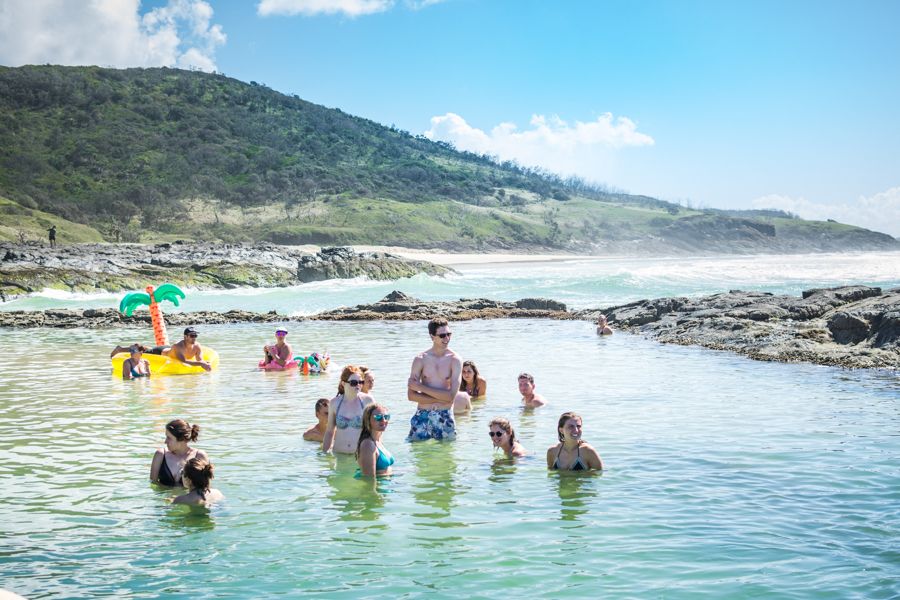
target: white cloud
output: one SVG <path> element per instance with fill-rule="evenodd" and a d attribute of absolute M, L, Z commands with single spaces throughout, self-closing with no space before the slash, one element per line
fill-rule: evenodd
<path fill-rule="evenodd" d="M 463 117 L 453 113 L 431 117 L 431 128 L 423 134 L 430 139 L 451 142 L 457 149 L 495 156 L 502 160 L 513 160 L 525 166 L 539 167 L 564 175 L 577 175 L 593 182 L 608 181 L 614 173 L 618 150 L 627 147 L 649 146 L 655 143 L 652 137 L 637 131 L 636 123 L 625 117 L 614 118 L 609 112 L 592 121 L 586 122 L 576 121 L 573 126 L 556 116 L 533 115 L 529 129 L 519 130 L 515 123 L 505 122 L 494 127 L 489 133 L 468 124 Z"/>
<path fill-rule="evenodd" d="M 27 2 L 0 0 L 0 63 L 12 66 L 31 64 L 95 65 L 121 67 L 177 66 L 184 68 L 194 67 L 207 71 L 215 70 L 215 50 L 227 40 L 220 25 L 211 24 L 213 8 L 205 0 L 169 0 L 168 4 L 140 15 L 140 0 L 90 0 L 83 2 L 64 0 L 31 0 Z"/>
<path fill-rule="evenodd" d="M 348 16 L 353 17 L 381 12 L 388 10 L 393 6 L 395 0 L 261 0 L 257 7 L 257 13 L 261 16 L 284 15 L 290 16 L 299 14 L 307 16 L 319 14 L 333 14 L 342 13 Z"/>
<path fill-rule="evenodd" d="M 820 220 L 834 219 L 839 222 L 854 225 L 900 237 L 900 187 L 895 187 L 869 197 L 861 196 L 857 200 L 836 204 L 826 204 L 811 202 L 802 197 L 798 198 L 774 194 L 758 198 L 752 201 L 753 208 L 775 208 L 792 212 L 805 219 Z"/>

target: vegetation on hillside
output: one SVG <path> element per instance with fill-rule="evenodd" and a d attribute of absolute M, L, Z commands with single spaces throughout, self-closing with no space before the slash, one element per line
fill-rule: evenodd
<path fill-rule="evenodd" d="M 248 84 L 221 75 L 161 68 L 120 70 L 92 67 L 31 66 L 0 69 L 0 194 L 16 202 L 0 205 L 0 215 L 20 210 L 37 211 L 89 226 L 70 234 L 72 239 L 100 233 L 110 241 L 150 241 L 181 236 L 232 241 L 266 240 L 281 243 L 362 243 L 471 248 L 539 246 L 568 247 L 651 236 L 678 220 L 701 213 L 656 199 L 619 193 L 474 154 L 289 96 L 252 82 Z M 0 229 L 0 239 L 14 239 L 15 231 Z M 790 217 L 783 214 L 758 214 L 754 218 Z M 38 222 L 22 223 L 32 230 Z"/>

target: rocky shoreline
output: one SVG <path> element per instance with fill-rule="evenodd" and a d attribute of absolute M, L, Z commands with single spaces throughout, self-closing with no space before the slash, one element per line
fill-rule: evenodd
<path fill-rule="evenodd" d="M 249 245 L 175 242 L 152 245 L 128 244 L 78 244 L 48 248 L 38 244 L 0 243 L 0 301 L 47 288 L 78 292 L 140 290 L 150 283 L 157 284 L 165 282 L 202 289 L 228 289 L 240 287 L 282 287 L 315 281 L 363 276 L 378 280 L 391 280 L 420 274 L 443 275 L 454 271 L 450 268 L 419 260 L 411 260 L 383 252 L 356 252 L 348 247 L 325 247 L 314 255 L 289 246 L 266 244 Z"/>
<path fill-rule="evenodd" d="M 401 320 L 424 320 L 440 315 L 455 321 L 500 318 L 539 318 L 594 321 L 600 312 L 604 311 L 613 327 L 667 343 L 702 346 L 711 349 L 731 351 L 757 360 L 787 362 L 802 362 L 850 368 L 900 368 L 900 288 L 886 291 L 867 286 L 848 286 L 839 288 L 807 290 L 801 297 L 755 292 L 732 291 L 699 298 L 680 297 L 645 300 L 608 308 L 571 311 L 561 302 L 539 298 L 530 298 L 509 302 L 481 299 L 463 299 L 447 302 L 424 302 L 395 291 L 377 303 L 335 309 L 306 317 L 292 318 L 274 311 L 263 313 L 235 310 L 222 313 L 209 311 L 166 314 L 166 322 L 172 326 L 252 322 L 265 323 L 311 320 L 338 321 Z M 0 327 L 106 328 L 127 327 L 149 327 L 150 318 L 146 312 L 127 317 L 113 309 L 53 309 L 41 311 L 0 311 Z"/>

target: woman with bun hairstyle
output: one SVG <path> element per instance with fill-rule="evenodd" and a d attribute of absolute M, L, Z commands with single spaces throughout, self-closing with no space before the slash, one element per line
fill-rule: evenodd
<path fill-rule="evenodd" d="M 363 372 L 357 366 L 349 365 L 343 369 L 338 387 L 338 394 L 330 401 L 328 419 L 321 449 L 326 452 L 353 454 L 357 446 L 362 426 L 362 414 L 366 406 L 375 403 L 372 397 L 360 391 L 364 380 Z"/>
<path fill-rule="evenodd" d="M 356 449 L 356 457 L 359 468 L 356 477 L 369 477 L 390 475 L 392 466 L 395 460 L 391 453 L 382 444 L 381 439 L 388 426 L 391 416 L 385 406 L 376 403 L 368 405 L 365 409 L 362 416 L 362 426 Z"/>
<path fill-rule="evenodd" d="M 174 499 L 172 503 L 205 506 L 224 499 L 224 495 L 217 489 L 211 488 L 210 482 L 213 478 L 214 466 L 205 458 L 196 457 L 187 461 L 184 467 L 182 478 L 183 484 L 189 491 L 185 494 L 179 496 Z"/>
<path fill-rule="evenodd" d="M 494 447 L 502 450 L 507 458 L 516 458 L 526 456 L 527 452 L 525 448 L 519 442 L 516 437 L 515 431 L 510 422 L 506 418 L 496 417 L 489 424 L 489 433 Z"/>
<path fill-rule="evenodd" d="M 204 451 L 189 447 L 189 443 L 197 440 L 200 428 L 197 424 L 191 425 L 181 419 L 176 419 L 166 424 L 166 433 L 165 446 L 155 452 L 151 465 L 150 478 L 151 482 L 170 487 L 178 487 L 183 485 L 182 472 L 186 463 L 193 458 L 202 458 L 208 461 L 208 457 Z"/>

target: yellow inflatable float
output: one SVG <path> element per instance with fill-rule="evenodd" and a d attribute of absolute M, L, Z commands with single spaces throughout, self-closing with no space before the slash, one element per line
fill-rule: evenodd
<path fill-rule="evenodd" d="M 151 376 L 162 375 L 172 375 L 204 373 L 206 371 L 201 367 L 188 365 L 175 358 L 155 354 L 143 353 L 142 358 L 149 361 Z M 121 376 L 123 362 L 130 357 L 129 353 L 124 352 L 113 355 L 112 360 L 113 375 Z M 202 360 L 209 362 L 213 370 L 217 368 L 219 361 L 219 354 L 211 348 L 205 348 L 202 353 Z"/>
<path fill-rule="evenodd" d="M 127 294 L 120 302 L 119 311 L 127 316 L 131 315 L 135 308 L 142 306 L 148 306 L 150 312 L 156 346 L 169 346 L 168 338 L 164 319 L 158 302 L 167 301 L 172 302 L 175 306 L 179 306 L 179 299 L 185 299 L 185 293 L 173 284 L 165 283 L 154 289 L 153 285 L 148 285 L 145 289 L 145 293 L 136 292 Z M 188 365 L 177 359 L 165 355 L 144 353 L 142 358 L 148 360 L 151 376 L 156 375 L 195 374 L 207 372 L 202 367 Z M 114 354 L 111 360 L 114 375 L 121 375 L 123 362 L 131 356 L 126 352 Z M 207 347 L 201 353 L 202 360 L 208 362 L 212 369 L 216 369 L 220 359 L 216 351 Z"/>

